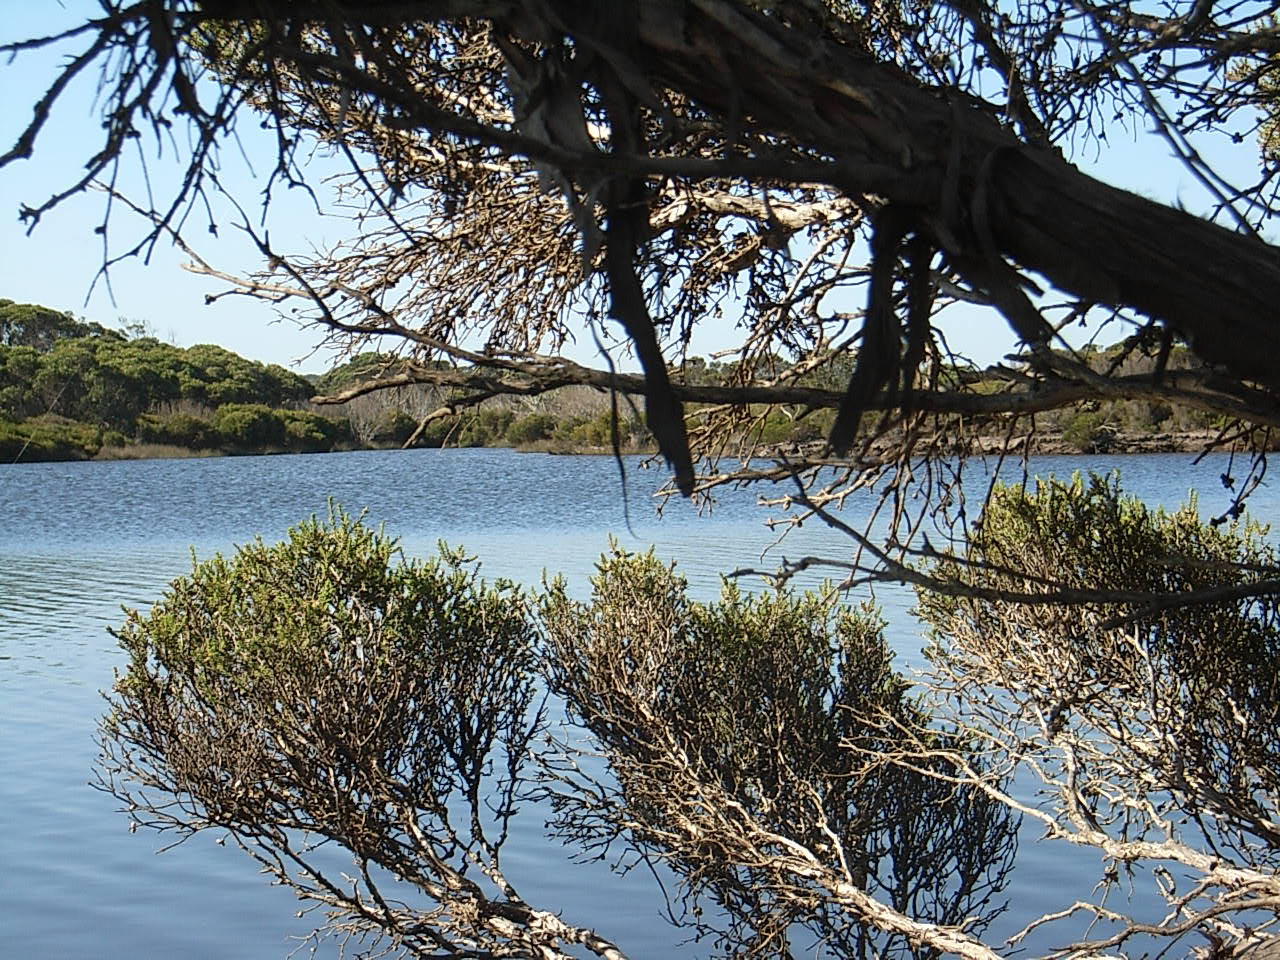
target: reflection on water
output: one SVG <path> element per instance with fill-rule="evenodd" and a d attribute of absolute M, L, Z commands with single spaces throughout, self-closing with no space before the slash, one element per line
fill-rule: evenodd
<path fill-rule="evenodd" d="M 386 525 L 412 553 L 430 553 L 440 538 L 465 546 L 482 561 L 484 575 L 535 583 L 544 571 L 564 572 L 579 595 L 611 532 L 628 548 L 656 544 L 660 556 L 678 559 L 696 597 L 706 598 L 718 589 L 720 571 L 756 564 L 776 537 L 762 526 L 753 491 L 728 491 L 709 519 L 678 503 L 655 519 L 650 493 L 658 478 L 632 464 L 629 507 L 635 538 L 628 532 L 616 466 L 609 458 L 541 456 L 475 449 L 169 461 L 0 466 L 0 768 L 0 828 L 7 955 L 53 958 L 110 957 L 282 958 L 313 925 L 291 917 L 298 904 L 285 891 L 266 887 L 241 854 L 199 839 L 161 857 L 151 855 L 165 838 L 128 834 L 126 818 L 112 811 L 113 800 L 89 788 L 94 726 L 120 656 L 106 628 L 119 622 L 121 606 L 147 606 L 170 579 L 189 570 L 192 548 L 202 557 L 256 536 L 274 540 L 299 519 L 324 511 L 329 497 Z M 636 957 L 671 956 L 676 934 L 659 921 L 664 901 L 640 870 L 621 880 L 569 863 L 563 851 L 529 840 L 510 844 L 507 865 L 532 895 L 615 938 Z M 1217 513 L 1227 502 L 1216 486 L 1222 462 L 1192 466 L 1188 455 L 1117 458 L 1043 458 L 1036 468 L 1064 475 L 1082 464 L 1100 469 L 1123 465 L 1125 487 L 1155 502 L 1176 505 L 1193 485 L 1203 487 L 1202 509 Z M 1046 884 L 1055 903 L 1071 881 L 1051 850 L 1028 839 L 1023 842 L 1025 882 L 1017 883 L 1015 918 L 1035 908 Z M 901 664 L 918 665 L 919 640 L 908 591 L 890 587 L 877 590 Z M 808 523 L 764 559 L 763 566 L 807 554 L 847 555 L 845 540 Z M 1276 516 L 1277 498 L 1265 487 L 1250 506 L 1263 520 Z M 523 825 L 531 837 L 541 833 L 533 819 Z M 706 953 L 692 944 L 682 955 Z"/>

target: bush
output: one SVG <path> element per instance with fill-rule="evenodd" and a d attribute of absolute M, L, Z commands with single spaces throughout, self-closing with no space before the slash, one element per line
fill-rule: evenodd
<path fill-rule="evenodd" d="M 422 447 L 435 448 L 440 448 L 448 443 L 456 441 L 457 434 L 460 426 L 460 418 L 455 416 L 435 419 L 426 424 L 419 437 L 417 445 Z"/>
<path fill-rule="evenodd" d="M 284 423 L 278 412 L 262 404 L 224 404 L 216 410 L 213 423 L 221 445 L 232 450 L 251 451 L 283 446 L 284 441 Z"/>
<path fill-rule="evenodd" d="M 462 447 L 500 446 L 514 416 L 510 409 L 481 407 L 469 415 L 462 416 L 457 434 L 457 446 Z"/>
<path fill-rule="evenodd" d="M 555 429 L 553 435 L 554 440 L 573 449 L 589 449 L 610 448 L 613 443 L 613 416 L 612 411 L 605 409 L 592 418 L 580 417 L 570 418 L 561 422 Z M 633 424 L 624 418 L 618 423 L 618 440 L 623 447 L 630 445 Z"/>
<path fill-rule="evenodd" d="M 369 434 L 371 441 L 379 445 L 401 446 L 411 437 L 420 423 L 404 411 L 395 407 L 388 407 L 382 411 Z"/>
<path fill-rule="evenodd" d="M 715 605 L 689 601 L 683 580 L 652 557 L 615 553 L 601 562 L 590 605 L 577 604 L 554 584 L 540 603 L 542 636 L 528 597 L 508 582 L 486 586 L 460 553 L 446 548 L 426 563 L 405 560 L 391 539 L 334 510 L 327 523 L 309 520 L 276 545 L 257 543 L 194 565 L 146 614 L 131 610 L 116 636 L 128 658 L 100 727 L 99 786 L 124 801 L 137 823 L 186 836 L 211 827 L 246 848 L 275 880 L 329 909 L 332 929 L 344 936 L 391 937 L 407 954 L 437 957 L 442 943 L 463 943 L 467 954 L 560 956 L 583 943 L 599 956 L 621 955 L 597 934 L 528 905 L 503 874 L 498 850 L 509 832 L 530 819 L 513 815 L 536 787 L 525 766 L 535 758 L 557 832 L 593 853 L 618 842 L 669 863 L 683 879 L 695 929 L 708 932 L 697 900 L 711 896 L 730 916 L 721 944 L 786 943 L 796 925 L 822 937 L 829 953 L 850 957 L 897 940 L 868 931 L 846 904 L 850 864 L 867 888 L 915 916 L 981 928 L 980 907 L 1000 887 L 1015 820 L 977 794 L 928 774 L 882 763 L 897 737 L 892 721 L 919 721 L 906 681 L 893 672 L 877 615 L 834 606 L 816 595 L 745 597 L 729 586 Z M 586 767 L 577 748 L 542 737 L 538 669 L 605 758 L 613 777 L 600 778 L 598 756 Z M 338 843 L 356 858 L 340 877 L 315 849 Z"/>
<path fill-rule="evenodd" d="M 304 411 L 283 410 L 276 413 L 284 425 L 283 437 L 286 448 L 295 452 L 328 452 L 337 446 L 352 443 L 353 437 L 349 421 Z"/>
<path fill-rule="evenodd" d="M 513 420 L 507 428 L 505 436 L 506 441 L 512 445 L 517 446 L 533 443 L 550 438 L 554 432 L 559 421 L 554 415 L 546 413 L 533 413 L 524 417 Z"/>
<path fill-rule="evenodd" d="M 1072 481 L 995 488 L 965 557 L 945 560 L 932 572 L 956 585 L 948 594 L 919 591 L 920 611 L 930 626 L 939 720 L 954 723 L 1042 782 L 1038 803 L 1048 835 L 1100 848 L 1111 865 L 1099 881 L 1105 891 L 1129 885 L 1141 861 L 1168 860 L 1183 875 L 1169 927 L 1186 930 L 1191 918 L 1220 918 L 1229 911 L 1248 911 L 1252 891 L 1276 891 L 1280 847 L 1280 669 L 1280 600 L 1274 585 L 1275 558 L 1260 526 L 1242 520 L 1218 525 L 1202 523 L 1194 500 L 1175 512 L 1153 511 L 1122 493 L 1117 480 L 1077 475 Z M 1156 872 L 1155 895 L 1175 899 Z M 1257 922 L 1244 912 L 1231 922 Z M 1217 871 L 1230 862 L 1230 877 Z"/>
<path fill-rule="evenodd" d="M 319 452 L 331 449 L 331 445 L 326 438 L 323 432 L 313 424 L 305 420 L 293 418 L 284 418 L 284 441 L 286 449 L 295 452 Z"/>
<path fill-rule="evenodd" d="M 533 677 L 533 631 L 522 594 L 507 582 L 485 585 L 459 552 L 446 549 L 426 563 L 407 560 L 390 538 L 337 511 L 325 522 L 311 520 L 292 529 L 283 544 L 255 543 L 194 565 L 190 574 L 175 580 L 148 613 L 133 611 L 115 635 L 129 660 L 110 695 L 110 711 L 101 724 L 100 786 L 130 800 L 141 821 L 186 835 L 213 826 L 261 858 L 267 872 L 347 913 L 351 932 L 376 928 L 385 915 L 359 905 L 371 902 L 446 902 L 460 915 L 476 914 L 483 895 L 471 875 L 478 865 L 498 867 L 484 825 L 499 843 L 515 801 L 510 786 L 520 773 L 539 722 Z M 356 856 L 355 881 L 319 886 L 333 859 L 313 856 L 317 838 L 344 846 Z M 418 955 L 438 955 L 432 929 L 415 923 L 395 928 L 396 946 Z M 180 801 L 155 808 L 151 798 L 161 793 Z M 493 933 L 475 946 L 489 955 Z"/>
<path fill-rule="evenodd" d="M 1100 411 L 1081 411 L 1071 418 L 1063 430 L 1063 440 L 1083 454 L 1099 454 L 1109 452 L 1115 440 L 1115 429 L 1109 423 L 1105 414 Z"/>
<path fill-rule="evenodd" d="M 571 416 L 560 420 L 554 428 L 552 439 L 558 444 L 569 446 L 582 446 L 582 439 L 585 435 L 588 418 L 581 416 Z"/>
<path fill-rule="evenodd" d="M 746 953 L 754 943 L 786 943 L 799 925 L 837 956 L 890 956 L 905 943 L 853 923 L 819 878 L 830 860 L 818 853 L 803 891 L 775 878 L 775 836 L 811 853 L 838 849 L 856 865 L 862 888 L 913 918 L 944 924 L 981 914 L 980 906 L 1003 885 L 1019 818 L 973 789 L 956 789 L 950 781 L 959 768 L 926 760 L 912 770 L 886 763 L 911 737 L 898 733 L 926 723 L 903 678 L 893 670 L 879 615 L 872 608 L 850 609 L 813 594 L 767 593 L 751 598 L 726 582 L 717 603 L 690 601 L 685 581 L 654 557 L 613 551 L 598 564 L 590 604 L 569 600 L 563 581 L 553 584 L 541 607 L 548 637 L 548 685 L 568 702 L 571 716 L 592 733 L 619 782 L 613 790 L 593 782 L 574 799 L 562 799 L 555 825 L 562 836 L 589 849 L 621 835 L 643 856 L 663 860 L 684 879 L 694 915 L 704 915 L 697 901 L 708 896 L 732 919 L 724 930 L 698 924 L 700 934 L 714 934 Z M 935 748 L 961 748 L 942 734 L 931 734 Z"/>
<path fill-rule="evenodd" d="M 764 422 L 756 427 L 759 437 L 759 442 L 765 444 L 775 444 L 789 442 L 794 438 L 796 423 L 780 411 L 774 410 L 769 413 Z"/>
<path fill-rule="evenodd" d="M 101 430 L 94 426 L 53 418 L 43 418 L 22 423 L 0 420 L 0 460 L 11 463 L 16 462 L 79 460 L 93 458 L 102 446 L 103 436 Z"/>
<path fill-rule="evenodd" d="M 140 442 L 172 445 L 194 450 L 215 448 L 220 445 L 221 437 L 213 423 L 206 419 L 183 413 L 176 413 L 167 415 L 145 414 L 138 418 L 137 437 Z"/>

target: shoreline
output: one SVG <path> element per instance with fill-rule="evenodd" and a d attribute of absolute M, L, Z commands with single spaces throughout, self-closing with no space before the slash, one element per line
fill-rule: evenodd
<path fill-rule="evenodd" d="M 1059 434 L 1040 434 L 1013 438 L 1008 441 L 1007 452 L 1019 455 L 1112 455 L 1170 453 L 1204 453 L 1219 436 L 1218 431 L 1186 431 L 1145 434 L 1116 433 L 1100 439 L 1089 449 L 1082 449 Z M 68 457 L 35 459 L 19 458 L 9 463 L 133 461 L 251 456 L 274 456 L 298 452 L 285 449 L 266 449 L 254 451 L 231 451 L 216 449 L 192 449 L 170 445 L 144 443 L 124 446 L 102 447 L 93 457 Z M 542 441 L 529 444 L 433 448 L 423 447 L 403 448 L 394 446 L 337 448 L 317 453 L 340 453 L 373 450 L 421 449 L 508 449 L 523 454 L 543 454 L 563 456 L 612 456 L 615 452 L 609 447 L 575 447 Z M 1006 442 L 998 437 L 978 438 L 976 454 L 990 455 L 999 453 Z M 630 448 L 621 451 L 625 456 L 657 454 L 656 448 Z"/>
<path fill-rule="evenodd" d="M 1200 453 L 1208 451 L 1221 434 L 1216 430 L 1193 431 L 1148 433 L 1114 433 L 1098 439 L 1087 449 L 1083 449 L 1077 444 L 1067 441 L 1063 433 L 1036 435 L 1013 438 L 1009 441 L 1009 449 L 1020 454 L 1024 447 L 1029 447 L 1028 452 L 1034 455 L 1094 455 L 1172 453 Z M 1002 441 L 998 438 L 983 438 L 982 453 L 996 453 Z"/>

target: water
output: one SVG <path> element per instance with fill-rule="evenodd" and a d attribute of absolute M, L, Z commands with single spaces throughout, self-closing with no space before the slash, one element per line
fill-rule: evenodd
<path fill-rule="evenodd" d="M 776 537 L 763 526 L 754 492 L 728 492 L 709 518 L 674 503 L 657 519 L 650 495 L 659 478 L 631 463 L 629 534 L 616 465 L 609 458 L 520 455 L 504 450 L 386 452 L 199 460 L 15 465 L 0 467 L 0 826 L 0 953 L 12 957 L 284 958 L 313 925 L 292 916 L 298 905 L 289 892 L 269 886 L 241 853 L 200 838 L 157 856 L 167 839 L 143 832 L 131 835 L 114 799 L 90 788 L 94 728 L 120 656 L 106 628 L 121 621 L 121 606 L 146 607 L 172 578 L 189 570 L 192 550 L 202 557 L 260 535 L 271 541 L 311 513 L 324 514 L 329 497 L 386 525 L 412 553 L 429 553 L 441 537 L 478 555 L 484 575 L 535 583 L 544 571 L 563 571 L 578 594 L 611 533 L 632 549 L 656 543 L 660 556 L 676 558 L 698 596 L 714 593 L 721 571 L 809 554 L 848 555 L 846 540 L 810 523 L 760 561 Z M 661 921 L 662 899 L 639 871 L 621 880 L 575 865 L 531 832 L 508 846 L 508 864 L 521 875 L 525 895 L 615 939 L 635 958 L 671 956 L 680 935 Z M 1188 454 L 1119 458 L 1042 458 L 1035 469 L 1064 476 L 1076 468 L 1122 468 L 1126 488 L 1152 501 L 1174 506 L 1193 487 L 1203 488 L 1202 509 L 1217 513 L 1227 502 L 1217 480 L 1225 461 L 1212 460 L 1194 468 Z M 1054 850 L 1024 843 L 1017 895 L 1032 908 L 1042 894 L 1060 901 L 1064 867 Z M 900 663 L 918 663 L 919 638 L 906 590 L 880 588 L 877 598 L 884 607 Z M 1260 490 L 1250 508 L 1265 521 L 1277 516 L 1278 499 L 1270 487 Z M 338 956 L 331 943 L 316 955 Z"/>

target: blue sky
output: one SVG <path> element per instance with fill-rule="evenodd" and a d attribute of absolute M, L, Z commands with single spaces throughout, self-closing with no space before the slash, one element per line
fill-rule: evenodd
<path fill-rule="evenodd" d="M 93 232 L 102 216 L 104 197 L 96 193 L 75 198 L 44 218 L 30 237 L 17 219 L 19 203 L 38 203 L 73 180 L 100 131 L 92 114 L 94 77 L 86 77 L 73 89 L 38 142 L 35 158 L 0 169 L 0 297 L 46 304 L 111 326 L 123 322 L 145 324 L 156 336 L 183 346 L 211 341 L 254 359 L 288 365 L 303 372 L 319 372 L 331 365 L 332 353 L 314 351 L 320 333 L 281 319 L 271 306 L 243 298 L 229 298 L 207 307 L 204 296 L 219 289 L 218 282 L 183 271 L 184 254 L 166 245 L 157 246 L 148 263 L 138 258 L 115 266 L 108 283 L 95 277 L 102 260 L 102 238 Z M 1075 158 L 1081 168 L 1118 185 L 1197 211 L 1207 208 L 1204 192 L 1170 156 L 1166 144 L 1150 134 L 1127 136 L 1111 130 L 1110 147 L 1096 160 L 1091 156 Z M 31 107 L 46 87 L 56 61 L 46 54 L 24 56 L 0 68 L 0 149 L 8 149 L 31 115 Z M 0 24 L 0 40 L 9 41 L 44 34 L 76 23 L 97 10 L 96 4 L 80 0 L 8 4 Z M 982 363 L 995 361 L 1013 345 L 1004 324 L 984 310 L 959 314 L 946 325 L 951 345 Z M 316 216 L 303 196 L 291 196 L 277 206 L 271 220 L 273 243 L 299 253 L 320 245 L 335 225 Z M 251 269 L 258 261 L 254 249 L 224 219 L 219 238 L 201 236 L 199 252 L 216 267 L 232 272 Z M 1215 140 L 1198 146 L 1233 182 L 1248 183 L 1257 176 L 1257 150 L 1251 141 L 1236 146 Z M 253 208 L 263 181 L 232 149 L 223 149 L 223 179 L 248 208 Z M 709 352 L 734 343 L 731 318 L 706 322 L 695 352 Z M 119 242 L 137 228 L 122 215 L 112 229 Z M 574 359 L 592 363 L 590 337 L 583 337 Z M 160 179 L 175 168 L 152 158 L 148 168 Z M 253 139 L 246 137 L 246 152 L 254 153 Z"/>

